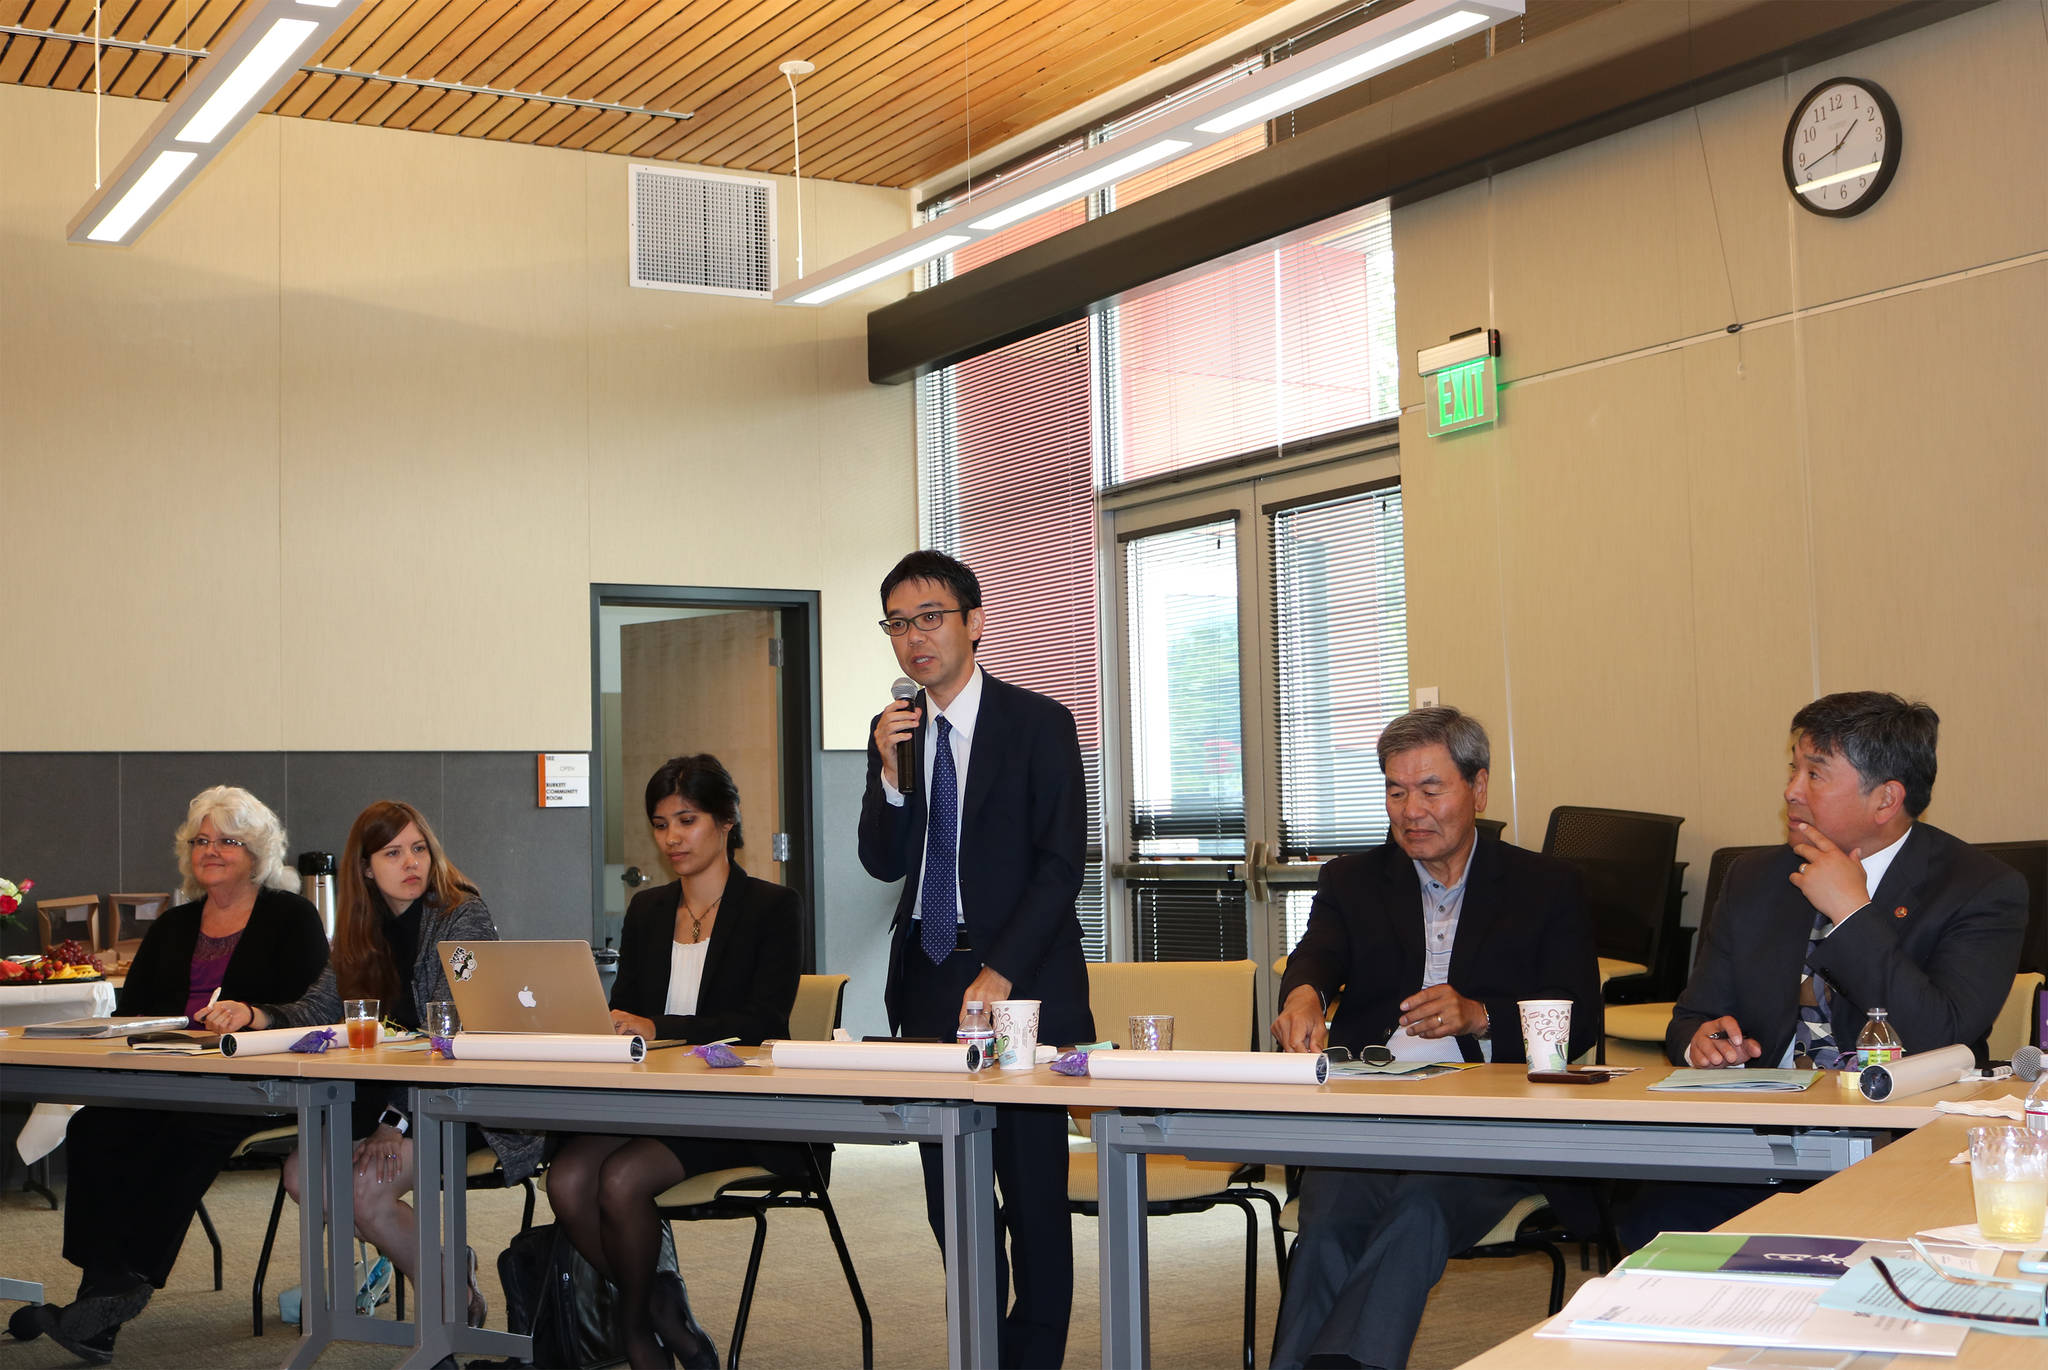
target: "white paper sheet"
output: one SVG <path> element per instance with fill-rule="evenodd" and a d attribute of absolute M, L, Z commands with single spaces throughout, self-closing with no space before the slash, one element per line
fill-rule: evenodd
<path fill-rule="evenodd" d="M 609 1062 L 632 1063 L 644 1060 L 647 1044 L 640 1036 L 590 1034 L 496 1033 L 459 1033 L 450 1041 L 454 1060 Z"/>
<path fill-rule="evenodd" d="M 1155 1052 L 1125 1051 L 1092 1053 L 1088 1069 L 1092 1078 L 1229 1083 L 1276 1083 L 1318 1085 L 1327 1081 L 1328 1058 L 1321 1053 L 1186 1051 Z"/>
<path fill-rule="evenodd" d="M 346 1049 L 347 1031 L 345 1024 L 335 1024 L 280 1028 L 224 1034 L 221 1043 L 222 1054 L 229 1057 L 266 1055 L 283 1053 L 310 1032 L 331 1029 L 336 1033 L 334 1043 L 329 1049 Z"/>
<path fill-rule="evenodd" d="M 815 1069 L 884 1070 L 968 1074 L 978 1067 L 978 1051 L 973 1061 L 965 1045 L 879 1042 L 875 1043 L 795 1040 L 782 1040 L 769 1043 L 771 1062 L 778 1067 Z"/>
<path fill-rule="evenodd" d="M 1955 1356 L 1968 1329 L 1905 1319 L 1840 1313 L 1818 1306 L 1827 1283 L 1777 1284 L 1638 1274 L 1591 1279 L 1580 1287 L 1562 1313 L 1537 1329 L 1535 1336 L 1739 1346 L 1806 1346 L 1847 1350 Z"/>

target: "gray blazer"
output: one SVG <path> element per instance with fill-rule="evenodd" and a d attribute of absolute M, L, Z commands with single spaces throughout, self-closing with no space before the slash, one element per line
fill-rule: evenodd
<path fill-rule="evenodd" d="M 497 940 L 499 932 L 482 898 L 477 896 L 445 912 L 429 906 L 423 909 L 418 952 L 412 978 L 413 999 L 423 1012 L 427 1003 L 451 998 L 437 943 L 446 940 Z M 334 969 L 329 963 L 302 999 L 283 1005 L 259 1005 L 277 1022 L 291 1026 L 318 1026 L 340 1021 L 341 1001 Z M 514 1184 L 537 1172 L 545 1140 L 541 1134 L 483 1129 L 483 1136 L 498 1159 L 508 1184 Z"/>

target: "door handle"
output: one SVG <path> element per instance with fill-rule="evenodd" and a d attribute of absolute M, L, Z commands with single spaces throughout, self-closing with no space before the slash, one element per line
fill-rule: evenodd
<path fill-rule="evenodd" d="M 1266 865 L 1270 852 L 1268 844 L 1262 840 L 1253 841 L 1247 864 L 1247 887 L 1251 898 L 1258 901 L 1266 900 L 1271 896 L 1266 876 Z"/>

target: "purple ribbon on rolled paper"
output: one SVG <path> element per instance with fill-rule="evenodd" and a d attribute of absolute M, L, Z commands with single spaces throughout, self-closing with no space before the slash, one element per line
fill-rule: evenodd
<path fill-rule="evenodd" d="M 451 1038 L 433 1035 L 430 1039 L 430 1049 L 448 1059 L 453 1059 L 454 1055 Z"/>
<path fill-rule="evenodd" d="M 331 1048 L 337 1039 L 337 1032 L 332 1028 L 320 1028 L 308 1032 L 288 1048 L 290 1052 L 310 1054 L 322 1053 Z"/>
<path fill-rule="evenodd" d="M 1058 1056 L 1051 1064 L 1051 1069 L 1056 1073 L 1071 1076 L 1087 1076 L 1089 1072 L 1088 1064 L 1090 1052 L 1084 1050 L 1072 1050 Z"/>
<path fill-rule="evenodd" d="M 710 1068 L 728 1068 L 744 1066 L 745 1062 L 736 1054 L 728 1044 L 721 1042 L 702 1044 L 691 1049 L 692 1053 L 704 1061 Z"/>

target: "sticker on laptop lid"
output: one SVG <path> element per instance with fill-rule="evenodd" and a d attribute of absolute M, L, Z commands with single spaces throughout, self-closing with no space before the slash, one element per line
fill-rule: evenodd
<path fill-rule="evenodd" d="M 466 947 L 458 946 L 450 953 L 450 971 L 457 982 L 467 982 L 475 974 L 476 964 L 474 954 Z"/>

